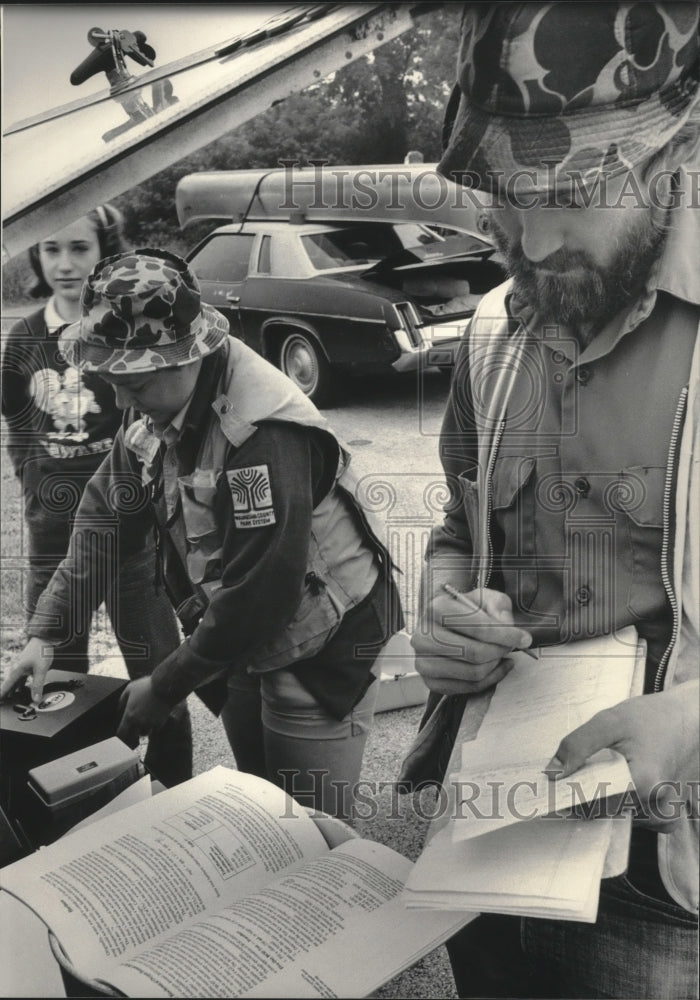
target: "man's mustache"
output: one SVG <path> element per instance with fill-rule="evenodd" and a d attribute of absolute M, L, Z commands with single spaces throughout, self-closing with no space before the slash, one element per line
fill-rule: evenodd
<path fill-rule="evenodd" d="M 528 257 L 519 241 L 511 241 L 497 224 L 493 222 L 492 231 L 497 247 L 505 256 L 510 270 L 531 275 L 535 275 L 542 271 L 550 271 L 562 274 L 575 269 L 583 268 L 589 271 L 596 270 L 595 264 L 585 252 L 559 248 L 545 258 L 539 261 L 533 261 Z"/>
<path fill-rule="evenodd" d="M 517 264 L 523 269 L 535 274 L 542 271 L 549 271 L 561 274 L 578 269 L 592 271 L 596 270 L 595 264 L 585 252 L 560 249 L 554 252 L 543 259 L 535 262 L 528 258 L 521 246 L 517 245 L 511 249 L 512 262 Z"/>

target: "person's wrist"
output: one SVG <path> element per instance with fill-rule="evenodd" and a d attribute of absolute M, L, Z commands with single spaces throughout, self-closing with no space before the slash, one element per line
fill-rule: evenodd
<path fill-rule="evenodd" d="M 161 677 L 152 676 L 148 676 L 150 694 L 155 702 L 167 708 L 170 712 L 179 704 L 182 699 L 174 696 L 169 690 L 168 685 L 162 682 Z"/>

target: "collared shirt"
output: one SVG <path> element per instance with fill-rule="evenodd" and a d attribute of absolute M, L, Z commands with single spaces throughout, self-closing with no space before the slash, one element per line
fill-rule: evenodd
<path fill-rule="evenodd" d="M 674 210 L 664 250 L 638 300 L 610 320 L 582 350 L 572 330 L 546 323 L 533 308 L 510 303 L 514 328 L 522 321 L 530 338 L 508 405 L 507 418 L 493 470 L 492 533 L 496 558 L 492 585 L 509 593 L 519 622 L 533 631 L 535 644 L 579 638 L 634 624 L 649 646 L 649 677 L 670 639 L 672 616 L 661 573 L 663 502 L 669 447 L 680 394 L 687 382 L 700 316 L 700 212 L 687 207 Z M 458 439 L 462 425 L 454 397 L 445 419 L 443 443 L 448 474 L 471 473 L 463 455 L 452 457 L 444 442 Z"/>
<path fill-rule="evenodd" d="M 163 493 L 168 519 L 174 513 L 178 498 L 178 483 L 179 469 L 177 453 L 177 445 L 182 435 L 188 411 L 195 396 L 195 386 L 186 401 L 178 412 L 165 427 L 159 428 L 150 418 L 146 418 L 146 428 L 163 442 L 165 446 L 162 456 Z"/>
<path fill-rule="evenodd" d="M 46 303 L 44 309 L 44 318 L 47 332 L 51 334 L 55 333 L 58 329 L 66 325 L 66 321 L 60 316 L 56 308 L 54 297 L 52 296 Z"/>
<path fill-rule="evenodd" d="M 604 326 L 583 351 L 572 331 L 547 325 L 532 307 L 513 307 L 510 319 L 513 334 L 522 322 L 530 337 L 508 406 L 507 419 L 493 470 L 491 536 L 495 559 L 491 586 L 509 594 L 517 621 L 532 631 L 535 645 L 600 634 L 632 623 L 648 644 L 646 691 L 652 689 L 657 666 L 672 635 L 672 613 L 662 576 L 662 529 L 666 488 L 673 480 L 666 465 L 682 389 L 687 385 L 700 319 L 700 212 L 686 176 L 681 176 L 681 206 L 672 212 L 665 247 L 638 300 Z M 478 461 L 472 409 L 479 403 L 470 386 L 467 347 L 460 354 L 440 442 L 447 477 L 475 479 Z M 634 828 L 628 876 L 643 893 L 670 902 L 657 870 L 655 833 Z M 431 539 L 432 550 L 461 548 L 467 553 L 475 546 L 473 512 L 456 504 Z"/>

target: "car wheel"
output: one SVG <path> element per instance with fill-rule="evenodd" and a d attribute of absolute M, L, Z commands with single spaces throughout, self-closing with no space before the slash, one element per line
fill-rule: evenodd
<path fill-rule="evenodd" d="M 332 385 L 332 373 L 326 357 L 312 339 L 302 333 L 296 332 L 286 336 L 281 345 L 279 367 L 311 401 L 320 407 L 329 402 Z"/>

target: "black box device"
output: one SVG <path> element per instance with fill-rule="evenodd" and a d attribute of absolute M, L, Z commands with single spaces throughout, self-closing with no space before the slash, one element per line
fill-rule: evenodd
<path fill-rule="evenodd" d="M 0 702 L 0 803 L 12 821 L 19 821 L 32 842 L 36 839 L 29 832 L 37 823 L 35 814 L 36 796 L 28 794 L 28 772 L 32 769 L 116 735 L 120 714 L 118 708 L 120 695 L 128 683 L 126 679 L 56 670 L 47 673 L 41 703 L 32 706 L 29 688 L 25 688 Z"/>

